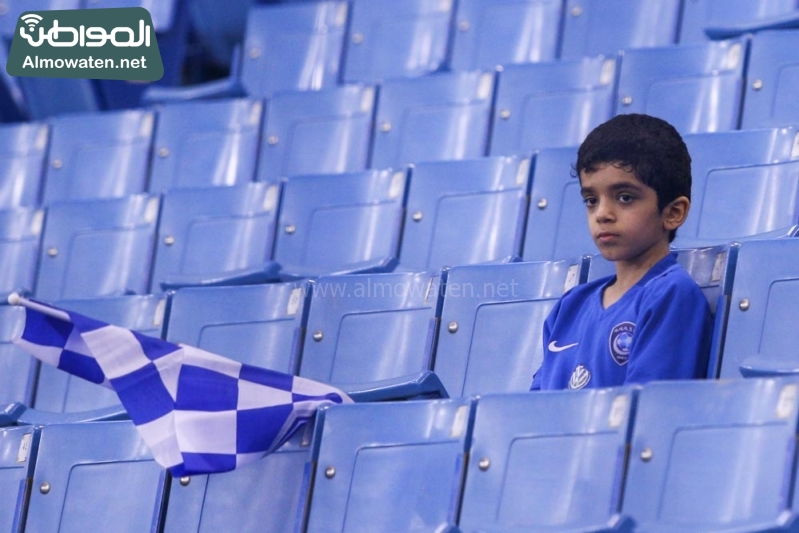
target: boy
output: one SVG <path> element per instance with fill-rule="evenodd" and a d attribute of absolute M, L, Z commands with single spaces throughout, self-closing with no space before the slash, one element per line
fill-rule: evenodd
<path fill-rule="evenodd" d="M 691 159 L 679 133 L 668 122 L 646 115 L 628 114 L 617 116 L 594 129 L 580 146 L 575 169 L 580 180 L 581 193 L 587 209 L 589 230 L 602 256 L 615 263 L 616 275 L 578 286 L 566 293 L 552 310 L 544 325 L 544 360 L 532 383 L 531 390 L 596 388 L 666 379 L 705 378 L 712 326 L 712 317 L 705 297 L 691 277 L 676 261 L 676 254 L 670 252 L 670 244 L 690 211 Z"/>

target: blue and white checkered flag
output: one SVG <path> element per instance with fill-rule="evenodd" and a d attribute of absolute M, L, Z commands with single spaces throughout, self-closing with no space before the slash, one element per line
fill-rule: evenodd
<path fill-rule="evenodd" d="M 157 461 L 175 476 L 228 471 L 260 458 L 279 447 L 323 405 L 352 402 L 348 396 L 336 388 L 303 378 L 245 364 L 189 346 L 175 344 L 91 319 L 78 314 L 12 295 L 8 302 L 26 306 L 26 321 L 24 329 L 14 343 L 40 360 L 73 374 L 113 389 Z"/>

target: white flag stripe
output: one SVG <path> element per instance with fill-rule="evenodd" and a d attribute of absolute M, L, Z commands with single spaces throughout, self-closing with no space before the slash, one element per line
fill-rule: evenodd
<path fill-rule="evenodd" d="M 131 331 L 114 326 L 107 326 L 83 334 L 84 340 L 93 354 L 102 354 L 102 358 L 98 356 L 97 361 L 108 379 L 113 379 L 127 375 L 142 368 L 151 362 L 143 353 L 141 345 Z"/>
<path fill-rule="evenodd" d="M 236 454 L 237 446 L 237 411 L 233 410 L 216 412 L 175 410 L 175 421 L 177 429 L 177 440 L 179 448 L 185 453 Z"/>
<path fill-rule="evenodd" d="M 188 365 L 196 366 L 217 372 L 233 378 L 239 378 L 242 365 L 240 362 L 188 345 L 180 345 L 184 353 L 183 364 Z"/>
<path fill-rule="evenodd" d="M 177 392 L 178 382 L 183 356 L 183 348 L 165 356 L 156 359 L 153 363 L 158 371 L 162 382 L 173 400 L 177 400 Z"/>
<path fill-rule="evenodd" d="M 14 343 L 20 348 L 28 352 L 36 353 L 36 357 L 43 362 L 57 367 L 59 363 L 62 352 L 62 348 L 46 346 L 32 343 L 22 338 L 14 340 Z"/>
<path fill-rule="evenodd" d="M 289 391 L 284 391 L 260 384 L 251 382 L 244 380 L 240 380 L 238 391 L 238 409 L 253 409 L 283 405 L 292 405 L 292 393 Z"/>
<path fill-rule="evenodd" d="M 93 357 L 91 351 L 85 342 L 79 331 L 75 328 L 73 328 L 64 347 L 64 349 L 90 357 Z"/>
<path fill-rule="evenodd" d="M 150 449 L 155 460 L 161 465 L 166 468 L 181 464 L 184 461 L 179 448 L 175 446 L 175 419 L 174 410 L 159 418 L 148 423 L 143 424 L 136 426 L 143 439 Z"/>

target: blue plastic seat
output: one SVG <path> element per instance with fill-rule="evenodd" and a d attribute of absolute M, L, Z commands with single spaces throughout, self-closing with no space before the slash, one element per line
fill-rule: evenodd
<path fill-rule="evenodd" d="M 354 173 L 298 176 L 289 177 L 284 185 L 273 258 L 281 267 L 281 275 L 285 277 L 315 277 L 325 274 L 389 271 L 395 267 L 398 253 L 407 175 L 405 171 L 372 170 Z"/>
<path fill-rule="evenodd" d="M 361 171 L 368 167 L 376 92 L 375 87 L 362 85 L 345 85 L 339 87 L 317 91 L 285 91 L 275 93 L 267 102 L 260 147 L 257 180 L 262 181 L 277 182 L 284 177 L 303 174 L 323 174 Z"/>
<path fill-rule="evenodd" d="M 490 151 L 491 155 L 527 155 L 536 150 L 544 148 L 579 145 L 593 128 L 612 117 L 615 103 L 615 81 L 618 63 L 616 59 L 601 56 L 546 62 L 524 65 L 506 65 L 499 74 L 491 136 Z"/>
<path fill-rule="evenodd" d="M 442 161 L 416 164 L 412 169 L 400 256 L 400 267 L 404 270 L 419 271 L 444 267 L 502 260 L 519 256 L 526 208 L 530 163 L 526 158 L 497 156 L 459 161 Z"/>
<path fill-rule="evenodd" d="M 86 200 L 55 203 L 49 207 L 41 248 L 35 295 L 40 299 L 48 301 L 71 298 L 85 298 L 131 294 L 146 294 L 148 290 L 159 204 L 159 198 L 141 194 L 117 199 Z"/>
<path fill-rule="evenodd" d="M 0 127 L 0 209 L 7 209 L 22 206 L 34 206 L 39 204 L 39 200 L 45 157 L 48 145 L 48 125 L 32 122 L 25 123 L 4 125 Z"/>
<path fill-rule="evenodd" d="M 40 366 L 37 361 L 12 343 L 13 339 L 21 332 L 25 322 L 25 310 L 15 306 L 0 306 L 0 406 L 4 407 L 9 404 L 16 402 L 32 405 L 36 382 L 36 376 Z"/>
<path fill-rule="evenodd" d="M 12 209 L 0 210 L 0 273 L 0 298 L 4 304 L 9 294 L 15 292 L 23 294 L 31 294 L 34 290 L 39 254 L 41 234 L 45 215 L 44 211 L 31 207 L 20 207 Z"/>
<path fill-rule="evenodd" d="M 491 68 L 502 65 L 553 60 L 557 58 L 564 0 L 526 0 L 521 2 L 513 0 L 458 0 L 455 16 L 455 27 L 450 65 L 451 70 L 469 70 L 479 68 Z"/>
<path fill-rule="evenodd" d="M 5 122 L 14 122 L 25 120 L 27 116 L 25 109 L 24 97 L 17 77 L 10 76 L 4 68 L 0 72 L 0 121 Z M 0 64 L 6 65 L 8 58 L 8 50 L 11 46 L 0 38 Z"/>
<path fill-rule="evenodd" d="M 165 497 L 166 471 L 156 464 L 134 425 L 130 421 L 72 424 L 55 424 L 44 427 L 41 432 L 26 523 L 26 531 L 101 531 L 111 529 L 122 532 L 156 531 L 162 517 Z"/>
<path fill-rule="evenodd" d="M 753 35 L 747 73 L 747 86 L 744 98 L 742 129 L 795 125 L 799 125 L 799 105 L 794 97 L 799 83 L 799 61 L 792 52 L 799 47 L 799 30 L 782 30 L 778 31 L 767 31 Z"/>
<path fill-rule="evenodd" d="M 636 392 L 633 388 L 613 388 L 590 391 L 560 391 L 480 396 L 477 403 L 459 525 L 460 531 L 603 531 L 624 530 L 620 513 L 626 450 L 632 425 Z"/>
<path fill-rule="evenodd" d="M 252 181 L 255 174 L 263 104 L 260 100 L 231 99 L 225 100 L 184 103 L 164 106 L 158 111 L 158 123 L 155 132 L 148 190 L 157 194 L 170 188 L 233 185 Z"/>
<path fill-rule="evenodd" d="M 560 58 L 576 58 L 601 54 L 610 55 L 622 50 L 639 48 L 663 46 L 677 42 L 677 32 L 680 20 L 681 0 L 566 0 Z"/>
<path fill-rule="evenodd" d="M 317 418 L 317 437 L 314 441 L 313 455 L 316 466 L 313 482 L 313 492 L 306 532 L 339 531 L 379 531 L 383 533 L 442 531 L 455 524 L 459 503 L 466 448 L 471 427 L 471 399 L 454 399 L 343 405 L 321 410 Z"/>
<path fill-rule="evenodd" d="M 799 383 L 795 380 L 751 380 L 666 381 L 648 384 L 639 392 L 621 512 L 635 520 L 636 531 L 658 532 L 757 531 L 788 531 L 794 528 L 781 528 L 792 518 L 790 494 L 794 473 L 799 397 Z"/>
<path fill-rule="evenodd" d="M 23 531 L 25 514 L 27 510 L 28 501 L 26 492 L 33 477 L 33 468 L 38 447 L 40 428 L 33 426 L 7 427 L 0 428 L 0 529 L 14 533 Z"/>
<path fill-rule="evenodd" d="M 270 263 L 274 238 L 279 196 L 279 185 L 252 182 L 230 187 L 213 187 L 174 189 L 164 194 L 153 269 L 151 292 L 157 292 L 182 286 L 235 283 L 235 280 L 253 282 L 275 279 L 276 266 Z"/>
<path fill-rule="evenodd" d="M 190 345 L 255 366 L 268 368 L 295 375 L 298 369 L 303 329 L 307 320 L 309 287 L 300 282 L 228 287 L 185 288 L 178 290 L 172 299 L 166 335 L 168 341 Z"/>
<path fill-rule="evenodd" d="M 334 384 L 348 393 L 382 389 L 400 398 L 403 394 L 414 396 L 441 392 L 437 386 L 434 390 L 421 390 L 415 385 L 402 386 L 428 374 L 432 369 L 436 332 L 441 310 L 441 273 L 396 273 L 321 277 L 314 283 L 299 375 L 314 380 Z"/>
<path fill-rule="evenodd" d="M 799 7 L 794 0 L 692 0 L 684 3 L 680 34 L 680 43 L 704 41 L 710 39 L 722 39 L 765 30 L 799 27 Z"/>
<path fill-rule="evenodd" d="M 683 134 L 735 130 L 739 124 L 745 61 L 747 56 L 748 38 L 741 39 L 624 51 L 618 84 L 618 103 L 616 113 L 645 113 L 659 117 L 667 121 Z"/>
<path fill-rule="evenodd" d="M 560 296 L 571 287 L 584 281 L 587 270 L 581 261 L 558 261 L 465 266 L 453 267 L 449 272 L 441 317 L 441 326 L 437 344 L 434 370 L 451 397 L 481 394 L 529 391 L 533 378 L 543 359 L 542 335 L 544 322 Z"/>
<path fill-rule="evenodd" d="M 466 71 L 433 75 L 421 78 L 389 80 L 382 84 L 378 104 L 371 162 L 372 168 L 397 168 L 412 163 L 436 160 L 454 160 L 480 157 L 486 154 L 494 83 L 494 74 L 480 71 Z"/>
<path fill-rule="evenodd" d="M 64 115 L 51 120 L 51 136 L 44 184 L 43 203 L 50 204 L 55 201 L 120 197 L 146 191 L 150 152 L 155 117 L 152 112 L 140 110 Z"/>
<path fill-rule="evenodd" d="M 376 82 L 395 77 L 420 76 L 446 68 L 447 53 L 453 9 L 453 0 L 395 0 L 391 2 L 380 0 L 354 0 L 350 16 L 349 40 L 346 44 L 342 79 L 347 82 Z"/>

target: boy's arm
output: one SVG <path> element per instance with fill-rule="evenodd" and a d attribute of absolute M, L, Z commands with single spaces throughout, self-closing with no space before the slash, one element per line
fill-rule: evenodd
<path fill-rule="evenodd" d="M 560 299 L 552 309 L 546 319 L 542 331 L 542 339 L 543 343 L 542 347 L 543 353 L 543 358 L 541 367 L 535 371 L 533 381 L 530 390 L 532 391 L 541 389 L 542 370 L 545 364 L 547 364 L 547 347 L 550 341 L 551 333 L 557 315 L 561 304 L 562 298 Z"/>

